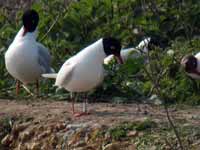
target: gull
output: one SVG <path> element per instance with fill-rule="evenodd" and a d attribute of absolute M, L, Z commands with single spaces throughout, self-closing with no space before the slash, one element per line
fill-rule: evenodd
<path fill-rule="evenodd" d="M 63 88 L 70 92 L 82 93 L 86 93 L 91 90 L 93 89 L 103 82 L 105 71 L 103 67 L 104 58 L 112 54 L 117 58 L 118 62 L 122 64 L 124 62 L 123 61 L 120 54 L 121 48 L 121 46 L 120 41 L 112 37 L 107 37 L 109 38 L 102 38 L 82 50 L 78 53 L 67 60 L 62 66 L 57 74 L 56 73 L 52 74 L 44 74 L 41 76 L 48 78 L 56 78 L 55 86 L 58 86 L 58 88 Z M 87 106 L 87 96 L 84 101 L 85 103 L 84 102 L 83 112 L 79 113 L 76 113 L 74 109 L 74 101 L 72 98 L 72 108 L 73 114 L 77 117 L 88 114 L 86 104 Z"/>
<path fill-rule="evenodd" d="M 34 10 L 27 10 L 23 15 L 22 19 L 23 23 L 23 25 L 11 44 L 5 54 L 5 62 L 6 68 L 10 75 L 16 79 L 17 80 L 16 85 L 16 95 L 20 94 L 19 93 L 20 87 L 21 82 L 24 85 L 22 85 L 29 93 L 33 94 L 28 89 L 26 86 L 31 83 L 36 83 L 37 95 L 39 95 L 39 80 L 42 74 L 45 73 L 49 73 L 53 72 L 53 70 L 50 66 L 51 61 L 51 57 L 49 52 L 47 48 L 40 43 L 36 41 L 37 33 L 37 28 L 39 20 L 39 16 L 37 12 Z"/>

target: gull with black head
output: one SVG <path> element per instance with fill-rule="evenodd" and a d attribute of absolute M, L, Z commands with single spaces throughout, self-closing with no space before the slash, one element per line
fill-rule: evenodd
<path fill-rule="evenodd" d="M 29 10 L 25 11 L 22 18 L 23 24 L 23 26 L 17 34 L 5 54 L 5 62 L 7 71 L 17 80 L 16 85 L 16 93 L 18 96 L 20 88 L 20 83 L 23 83 L 23 87 L 29 92 L 30 92 L 26 86 L 30 83 L 36 83 L 37 93 L 38 96 L 39 94 L 39 79 L 43 73 L 50 73 L 54 70 L 50 67 L 51 59 L 51 57 L 49 52 L 47 48 L 45 47 L 40 43 L 36 41 L 37 35 L 37 28 L 39 21 L 39 17 L 38 13 L 34 10 Z"/>
<path fill-rule="evenodd" d="M 106 38 L 102 38 L 82 50 L 78 53 L 67 60 L 62 66 L 57 74 L 43 74 L 43 77 L 50 78 L 56 78 L 56 80 L 55 85 L 59 87 L 60 88 L 65 88 L 68 92 L 86 93 L 91 90 L 98 86 L 103 81 L 105 73 L 105 71 L 103 67 L 103 63 L 105 58 L 106 57 L 113 54 L 117 59 L 119 63 L 123 63 L 120 53 L 121 47 L 120 41 L 114 38 L 110 37 Z M 85 98 L 85 101 L 82 113 L 76 113 L 74 109 L 74 99 L 71 100 L 73 100 L 72 105 L 72 109 L 73 113 L 75 116 L 79 116 L 88 114 L 86 104 L 87 106 L 87 98 Z"/>
<path fill-rule="evenodd" d="M 181 63 L 182 66 L 187 74 L 188 75 L 192 78 L 195 79 L 200 79 L 200 52 L 195 55 L 187 55 L 182 58 Z"/>
<path fill-rule="evenodd" d="M 134 59 L 139 57 L 143 55 L 144 56 L 146 56 L 148 52 L 154 49 L 156 48 L 154 47 L 159 47 L 163 49 L 167 46 L 167 40 L 163 38 L 159 37 L 159 38 L 155 36 L 151 36 L 153 37 L 148 37 L 143 39 L 138 45 L 138 46 L 130 48 L 126 48 L 121 50 L 121 56 L 123 60 L 123 62 L 125 62 L 129 59 Z M 112 55 L 109 56 L 104 59 L 104 64 L 108 64 L 113 60 L 114 56 Z M 145 62 L 148 62 L 148 60 L 145 60 Z"/>

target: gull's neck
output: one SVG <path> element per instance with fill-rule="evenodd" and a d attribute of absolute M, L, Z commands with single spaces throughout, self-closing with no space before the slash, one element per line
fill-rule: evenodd
<path fill-rule="evenodd" d="M 24 30 L 24 26 L 22 27 L 21 28 L 15 37 L 14 42 L 17 41 L 24 40 L 28 40 L 26 39 L 30 40 L 34 40 L 35 41 L 37 37 L 38 30 L 37 29 L 33 32 L 27 32 L 23 37 Z"/>
<path fill-rule="evenodd" d="M 85 49 L 85 51 L 89 52 L 92 56 L 93 54 L 94 59 L 97 59 L 95 60 L 101 63 L 103 63 L 104 59 L 106 56 L 105 51 L 104 53 L 103 43 L 103 39 L 102 38 L 100 39 Z"/>

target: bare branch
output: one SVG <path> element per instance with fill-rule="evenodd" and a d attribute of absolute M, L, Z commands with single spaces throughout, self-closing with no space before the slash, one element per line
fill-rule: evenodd
<path fill-rule="evenodd" d="M 58 15 L 57 16 L 55 20 L 50 27 L 43 37 L 42 37 L 40 41 L 42 42 L 47 36 L 49 32 L 50 32 L 57 22 L 60 16 L 60 14 Z"/>

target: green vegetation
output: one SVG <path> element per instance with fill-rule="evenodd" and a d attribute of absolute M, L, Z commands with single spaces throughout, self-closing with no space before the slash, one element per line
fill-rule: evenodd
<path fill-rule="evenodd" d="M 56 0 L 44 0 L 31 5 L 35 9 L 40 13 L 39 33 L 38 40 L 43 42 L 50 50 L 53 57 L 53 66 L 57 72 L 66 59 L 76 53 L 87 45 L 104 36 L 114 36 L 121 39 L 123 47 L 127 47 L 136 46 L 142 38 L 149 36 L 165 37 L 170 41 L 168 47 L 163 50 L 156 48 L 150 54 L 151 61 L 148 65 L 144 65 L 141 58 L 129 61 L 124 65 L 119 67 L 114 64 L 105 67 L 109 69 L 108 74 L 103 85 L 90 94 L 94 98 L 111 97 L 124 97 L 123 102 L 131 102 L 126 99 L 144 99 L 144 97 L 156 92 L 153 86 L 155 81 L 151 80 L 146 72 L 148 71 L 151 77 L 157 76 L 161 71 L 166 71 L 159 80 L 159 85 L 162 92 L 162 98 L 171 103 L 177 102 L 181 103 L 196 104 L 200 104 L 199 91 L 199 83 L 186 76 L 184 72 L 180 67 L 180 59 L 186 54 L 190 53 L 194 54 L 199 51 L 200 47 L 199 33 L 200 26 L 199 22 L 200 16 L 200 0 L 182 1 L 162 0 L 150 1 L 128 0 L 83 0 L 79 2 L 72 2 L 69 4 L 65 4 L 64 1 Z M 21 8 L 17 10 L 13 14 L 9 14 L 9 8 L 3 6 L 0 10 L 0 97 L 5 98 L 9 96 L 14 97 L 14 81 L 6 71 L 4 63 L 4 54 L 9 45 L 22 24 L 20 19 L 23 12 Z M 55 88 L 52 87 L 53 81 L 42 81 L 42 96 L 49 96 L 59 100 L 69 96 L 65 91 L 57 94 L 55 92 Z M 44 40 L 43 37 L 55 21 L 55 24 Z M 174 56 L 166 55 L 168 50 L 174 50 Z M 21 96 L 27 96 L 27 92 L 22 92 Z M 118 91 L 113 94 L 113 90 Z"/>
<path fill-rule="evenodd" d="M 155 122 L 150 119 L 144 119 L 143 121 L 127 122 L 122 123 L 114 127 L 107 129 L 103 131 L 99 131 L 99 135 L 92 139 L 98 141 L 98 137 L 100 139 L 104 138 L 106 144 L 119 142 L 122 143 L 127 141 L 130 143 L 134 143 L 134 144 L 138 150 L 155 149 L 155 150 L 172 149 L 179 149 L 178 143 L 176 138 L 175 137 L 172 129 L 168 127 L 168 125 L 166 122 L 160 123 Z M 179 132 L 185 149 L 194 149 L 194 150 L 198 149 L 199 145 L 199 143 L 194 141 L 198 141 L 200 139 L 199 132 L 199 127 L 195 125 L 191 126 L 186 123 L 178 124 L 177 124 L 179 128 Z M 179 122 L 178 120 L 175 121 Z"/>
<path fill-rule="evenodd" d="M 123 138 L 127 137 L 128 131 L 143 131 L 154 128 L 158 125 L 153 121 L 149 119 L 145 119 L 144 121 L 140 121 L 131 123 L 130 122 L 126 123 L 124 123 L 116 127 L 110 129 L 109 134 L 111 135 L 112 139 L 117 140 L 123 139 Z"/>

